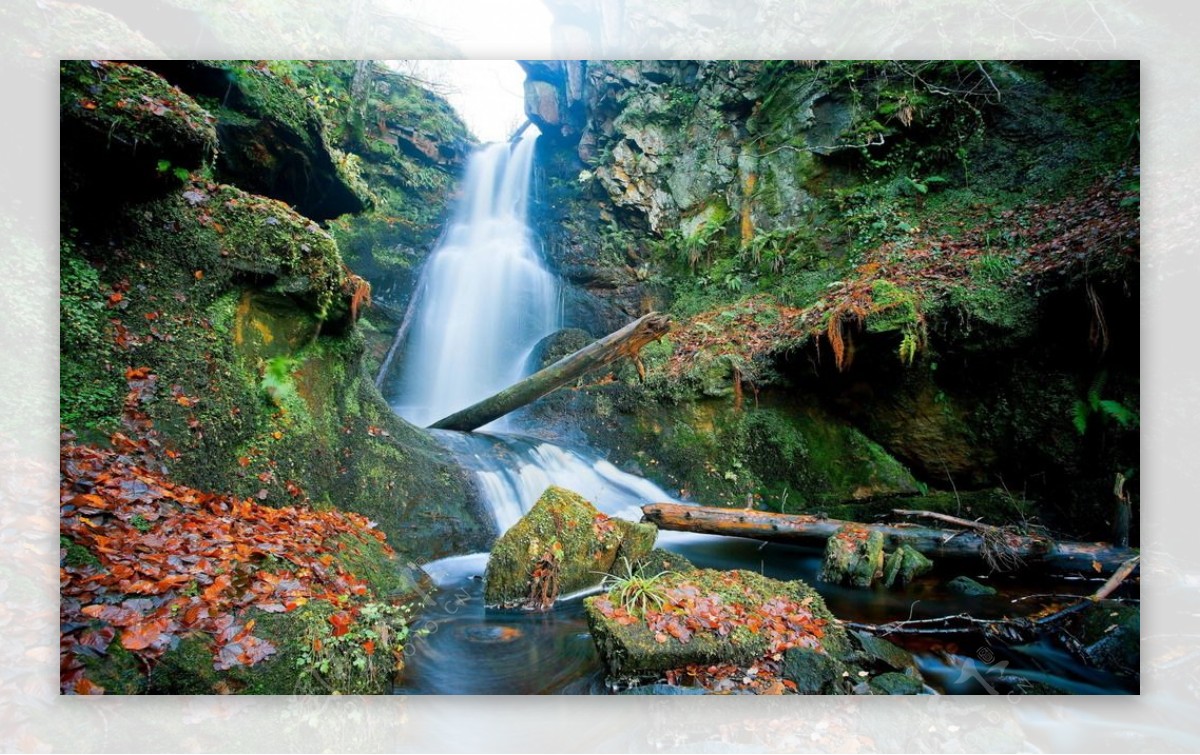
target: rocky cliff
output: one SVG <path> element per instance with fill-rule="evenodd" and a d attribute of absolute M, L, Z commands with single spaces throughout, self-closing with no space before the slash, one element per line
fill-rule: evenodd
<path fill-rule="evenodd" d="M 1118 63 L 711 61 L 527 61 L 526 109 L 540 129 L 540 222 L 552 263 L 572 286 L 576 326 L 598 334 L 652 308 L 668 309 L 677 321 L 669 341 L 647 352 L 648 377 L 553 400 L 582 402 L 601 422 L 565 423 L 560 431 L 605 436 L 626 462 L 702 498 L 739 504 L 748 496 L 774 508 L 811 507 L 906 490 L 1006 490 L 1011 503 L 998 515 L 1021 518 L 1032 507 L 1055 526 L 1103 537 L 1112 518 L 1114 480 L 1136 477 L 1138 112 L 1137 65 Z M 879 454 L 914 474 L 915 481 L 879 485 Z M 829 485 L 830 457 L 854 468 L 840 485 Z M 860 449 L 826 442 L 828 434 L 861 436 Z"/>

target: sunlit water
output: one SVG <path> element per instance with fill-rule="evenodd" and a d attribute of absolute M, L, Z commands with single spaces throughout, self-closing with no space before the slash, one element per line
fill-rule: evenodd
<path fill-rule="evenodd" d="M 560 327 L 557 280 L 544 267 L 526 220 L 533 141 L 530 137 L 515 145 L 487 145 L 470 160 L 463 198 L 449 231 L 423 271 L 414 301 L 413 323 L 392 404 L 396 412 L 415 424 L 425 426 L 511 385 L 527 373 L 530 352 L 539 340 Z M 585 694 L 607 692 L 600 664 L 584 620 L 581 596 L 568 596 L 547 613 L 487 611 L 483 606 L 482 585 L 487 553 L 448 558 L 425 566 L 434 583 L 408 646 L 406 668 L 396 692 L 420 694 Z M 499 534 L 515 524 L 550 484 L 576 491 L 609 515 L 638 520 L 644 503 L 675 500 L 655 483 L 615 468 L 597 449 L 568 448 L 531 437 L 519 421 L 501 419 L 477 433 L 435 432 L 435 436 L 474 474 Z M 817 587 L 834 613 L 847 620 L 877 623 L 898 619 L 942 616 L 968 610 L 978 616 L 1005 616 L 1023 609 L 1013 598 L 1039 589 L 1015 581 L 1001 582 L 999 596 L 967 599 L 942 590 L 947 575 L 929 576 L 901 590 L 858 591 L 817 582 L 821 556 L 817 551 L 736 538 L 661 532 L 658 545 L 683 554 L 698 566 L 723 569 L 750 569 L 778 579 L 802 579 Z M 977 645 L 922 641 L 912 644 L 927 682 L 939 691 L 972 694 L 1002 693 L 1024 679 L 1045 683 L 1063 692 L 1088 693 L 1117 687 L 1113 680 L 1085 669 L 1063 652 L 1046 644 L 998 650 Z M 1081 583 L 1073 588 L 1082 595 L 1093 588 Z"/>

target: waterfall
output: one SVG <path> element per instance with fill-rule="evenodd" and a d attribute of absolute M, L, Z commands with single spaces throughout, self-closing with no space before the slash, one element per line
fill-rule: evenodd
<path fill-rule="evenodd" d="M 446 234 L 423 270 L 413 302 L 412 325 L 392 407 L 399 415 L 423 427 L 497 392 L 525 376 L 533 346 L 560 327 L 557 281 L 537 251 L 527 215 L 535 135 L 521 139 L 516 145 L 494 144 L 483 147 L 469 161 L 461 200 Z M 650 481 L 622 472 L 591 449 L 570 449 L 524 435 L 500 434 L 530 432 L 503 417 L 487 427 L 488 434 L 440 432 L 435 434 L 474 475 L 501 533 L 516 522 L 550 484 L 577 491 L 606 513 L 638 519 L 642 502 L 674 500 Z"/>
<path fill-rule="evenodd" d="M 423 270 L 414 299 L 417 305 L 399 381 L 399 397 L 393 408 L 412 423 L 425 426 L 487 397 L 523 377 L 526 359 L 538 341 L 559 328 L 557 279 L 544 267 L 526 220 L 534 138 L 524 138 L 512 148 L 502 143 L 485 146 L 470 158 L 464 182 L 464 195 L 448 231 Z"/>

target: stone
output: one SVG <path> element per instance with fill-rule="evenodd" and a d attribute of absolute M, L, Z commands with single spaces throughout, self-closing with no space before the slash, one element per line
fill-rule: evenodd
<path fill-rule="evenodd" d="M 924 683 L 920 678 L 906 674 L 894 672 L 888 672 L 872 678 L 868 683 L 872 694 L 891 695 L 919 695 L 924 693 Z"/>
<path fill-rule="evenodd" d="M 545 608 L 531 594 L 537 587 L 534 573 L 540 568 L 553 571 L 558 590 L 549 598 L 599 585 L 605 575 L 623 571 L 622 557 L 632 565 L 644 559 L 652 551 L 658 530 L 651 524 L 634 523 L 607 517 L 581 496 L 563 488 L 550 486 L 527 514 L 499 538 L 490 555 L 485 576 L 485 602 L 488 606 Z"/>
<path fill-rule="evenodd" d="M 792 648 L 784 653 L 783 673 L 784 678 L 796 684 L 796 693 L 806 695 L 831 694 L 845 694 L 846 680 L 856 676 L 844 663 L 826 653 L 807 648 Z M 848 672 L 845 677 L 842 672 Z"/>
<path fill-rule="evenodd" d="M 836 584 L 845 584 L 862 588 L 870 587 L 874 580 L 883 573 L 883 538 L 881 533 L 853 524 L 842 527 L 828 540 L 820 580 Z"/>
<path fill-rule="evenodd" d="M 918 551 L 905 544 L 886 557 L 883 572 L 883 586 L 890 588 L 897 584 L 901 586 L 909 584 L 914 578 L 928 572 L 933 567 L 933 562 Z"/>
<path fill-rule="evenodd" d="M 959 594 L 973 597 L 993 595 L 997 594 L 997 590 L 993 587 L 982 584 L 969 577 L 963 576 L 959 576 L 949 581 L 946 586 L 951 591 Z"/>
<path fill-rule="evenodd" d="M 870 670 L 888 669 L 909 674 L 919 674 L 915 660 L 909 652 L 886 640 L 865 632 L 855 630 L 850 633 L 851 644 L 857 649 L 852 659 Z"/>
<path fill-rule="evenodd" d="M 685 638 L 651 629 L 642 610 L 634 606 L 632 615 L 617 603 L 618 596 L 611 592 L 585 599 L 585 613 L 592 636 L 610 678 L 623 681 L 660 678 L 668 671 L 694 664 L 728 663 L 748 667 L 772 651 L 768 630 L 749 630 L 742 619 L 723 630 L 696 627 Z M 745 607 L 743 616 L 763 615 L 780 601 L 793 603 L 787 608 L 794 614 L 804 614 L 818 631 L 807 638 L 811 650 L 838 658 L 844 657 L 850 649 L 845 631 L 828 610 L 819 594 L 801 580 L 785 581 L 770 579 L 755 572 L 697 569 L 685 572 L 673 572 L 660 576 L 648 587 L 665 600 L 706 601 L 711 609 L 720 610 L 720 606 L 735 604 Z M 822 673 L 832 673 L 835 666 L 821 665 Z"/>

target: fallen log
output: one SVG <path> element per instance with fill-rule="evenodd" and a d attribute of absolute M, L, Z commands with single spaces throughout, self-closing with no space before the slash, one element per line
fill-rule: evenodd
<path fill-rule="evenodd" d="M 667 316 L 656 313 L 650 313 L 577 351 L 486 399 L 457 412 L 430 425 L 430 429 L 456 430 L 466 432 L 476 429 L 545 395 L 595 368 L 603 366 L 625 357 L 636 359 L 641 348 L 664 335 L 669 330 L 670 322 Z"/>
<path fill-rule="evenodd" d="M 842 526 L 853 525 L 883 534 L 885 548 L 890 550 L 906 544 L 931 559 L 971 559 L 988 561 L 995 548 L 995 532 L 944 529 L 908 524 L 865 524 L 808 515 L 788 515 L 769 512 L 667 503 L 655 503 L 642 506 L 644 518 L 662 529 L 751 538 L 789 544 L 820 546 Z M 1134 549 L 1117 547 L 1106 543 L 1088 543 L 1061 541 L 1019 534 L 998 528 L 1003 534 L 1005 548 L 1017 559 L 1010 562 L 1013 567 L 1039 565 L 1063 572 L 1078 572 L 1090 575 L 1112 574 L 1138 553 Z"/>

